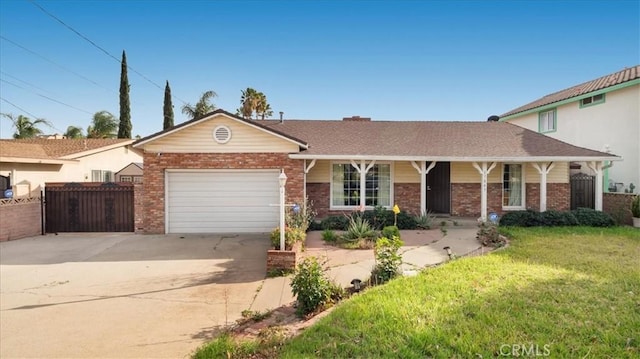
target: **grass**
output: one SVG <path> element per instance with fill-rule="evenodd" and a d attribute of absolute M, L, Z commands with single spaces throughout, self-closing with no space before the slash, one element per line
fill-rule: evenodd
<path fill-rule="evenodd" d="M 277 357 L 286 358 L 313 357 L 440 358 L 492 357 L 518 350 L 515 345 L 525 346 L 526 350 L 537 346 L 539 354 L 548 349 L 549 357 L 606 358 L 630 358 L 640 356 L 640 231 L 627 227 L 605 228 L 555 228 L 503 229 L 512 240 L 509 248 L 484 256 L 460 259 L 424 272 L 418 276 L 393 280 L 387 285 L 375 287 L 341 304 L 329 315 L 278 350 Z M 256 343 L 231 344 L 231 349 L 248 348 Z M 220 345 L 220 339 L 209 345 Z M 233 358 L 248 357 L 234 354 Z"/>

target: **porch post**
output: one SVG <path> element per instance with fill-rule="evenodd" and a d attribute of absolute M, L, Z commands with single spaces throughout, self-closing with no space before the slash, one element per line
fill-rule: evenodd
<path fill-rule="evenodd" d="M 306 213 L 307 207 L 307 175 L 310 170 L 314 167 L 316 163 L 316 159 L 313 159 L 309 165 L 307 167 L 307 161 L 305 158 L 303 165 L 304 172 L 303 179 L 303 207 L 304 213 Z"/>
<path fill-rule="evenodd" d="M 540 163 L 532 163 L 532 166 L 539 172 L 540 176 L 540 200 L 539 211 L 542 212 L 546 211 L 547 203 L 547 175 L 554 167 L 556 163 L 550 162 L 551 163 L 542 162 Z"/>
<path fill-rule="evenodd" d="M 351 160 L 351 165 L 357 170 L 360 175 L 360 208 L 364 209 L 366 202 L 366 175 L 369 170 L 374 166 L 376 160 L 372 160 L 367 166 L 365 160 L 361 160 L 359 165 L 353 160 Z"/>
<path fill-rule="evenodd" d="M 603 207 L 603 183 L 604 161 L 592 161 L 587 163 L 588 167 L 595 172 L 596 177 L 595 190 L 595 210 L 602 211 Z"/>
<path fill-rule="evenodd" d="M 426 177 L 430 170 L 434 168 L 437 163 L 433 160 L 427 168 L 426 161 L 421 161 L 419 166 L 415 161 L 411 161 L 412 166 L 417 170 L 420 175 L 421 179 L 421 215 L 425 215 L 427 211 L 426 208 L 426 192 L 427 190 Z"/>
<path fill-rule="evenodd" d="M 488 182 L 487 178 L 489 173 L 494 169 L 497 163 L 493 161 L 490 166 L 486 161 L 478 165 L 477 161 L 472 163 L 473 167 L 477 169 L 481 175 L 481 218 L 482 222 L 486 222 L 487 218 L 487 192 Z"/>

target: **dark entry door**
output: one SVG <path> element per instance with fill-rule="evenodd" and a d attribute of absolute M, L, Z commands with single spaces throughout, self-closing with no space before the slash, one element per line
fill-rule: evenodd
<path fill-rule="evenodd" d="M 435 166 L 427 175 L 427 210 L 432 213 L 443 214 L 450 214 L 450 201 L 451 197 L 450 186 L 450 162 L 437 162 Z"/>

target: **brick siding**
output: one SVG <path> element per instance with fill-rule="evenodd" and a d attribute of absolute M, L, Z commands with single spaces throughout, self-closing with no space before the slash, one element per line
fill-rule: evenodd
<path fill-rule="evenodd" d="M 611 215 L 618 224 L 633 225 L 631 209 L 631 202 L 636 194 L 614 193 L 603 193 L 603 211 Z"/>
<path fill-rule="evenodd" d="M 42 227 L 41 204 L 39 198 L 33 201 L 25 203 L 14 203 L 10 200 L 2 200 L 7 203 L 0 204 L 0 241 L 14 240 L 34 236 L 41 234 Z"/>
<path fill-rule="evenodd" d="M 420 193 L 421 187 L 420 183 L 394 183 L 394 197 L 395 203 L 399 206 L 401 210 L 409 213 L 413 215 L 419 215 L 421 212 L 421 197 Z"/>
<path fill-rule="evenodd" d="M 134 232 L 139 233 L 144 232 L 144 205 L 143 207 L 144 201 L 144 187 L 143 183 L 135 183 L 134 186 Z"/>
<path fill-rule="evenodd" d="M 547 210 L 554 210 L 565 211 L 570 210 L 570 183 L 547 183 Z M 536 211 L 540 211 L 540 185 L 537 183 L 526 183 L 526 204 L 527 208 Z"/>
<path fill-rule="evenodd" d="M 144 152 L 144 197 L 143 201 L 144 211 L 144 233 L 164 233 L 165 229 L 165 169 L 283 169 L 288 177 L 286 185 L 287 201 L 291 203 L 302 203 L 303 195 L 303 161 L 290 159 L 286 153 L 164 153 L 160 154 Z"/>

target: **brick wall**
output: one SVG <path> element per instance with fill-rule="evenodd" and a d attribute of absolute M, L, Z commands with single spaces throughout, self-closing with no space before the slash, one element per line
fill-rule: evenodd
<path fill-rule="evenodd" d="M 620 224 L 632 225 L 631 201 L 636 194 L 614 193 L 603 193 L 603 211 L 609 214 Z"/>
<path fill-rule="evenodd" d="M 421 187 L 420 183 L 394 183 L 394 196 L 395 204 L 398 204 L 401 210 L 409 213 L 413 215 L 419 215 L 421 212 L 421 197 L 420 193 Z"/>
<path fill-rule="evenodd" d="M 316 212 L 316 218 L 320 219 L 325 218 L 331 214 L 329 209 L 330 203 L 330 183 L 307 183 L 306 191 L 308 199 L 312 204 L 313 208 Z"/>
<path fill-rule="evenodd" d="M 144 233 L 164 233 L 165 227 L 165 206 L 164 199 L 165 169 L 283 169 L 288 177 L 286 185 L 287 201 L 291 203 L 302 203 L 303 197 L 303 161 L 289 159 L 287 153 L 160 153 L 144 153 L 144 197 L 143 201 L 144 211 Z"/>
<path fill-rule="evenodd" d="M 451 214 L 455 216 L 472 217 L 479 217 L 481 213 L 481 183 L 451 183 Z M 499 183 L 489 183 L 487 189 L 487 213 L 495 212 L 502 215 L 502 185 Z"/>
<path fill-rule="evenodd" d="M 547 210 L 552 210 L 566 211 L 570 209 L 570 183 L 547 183 Z M 538 212 L 540 208 L 540 185 L 537 183 L 526 183 L 526 204 L 527 208 Z"/>
<path fill-rule="evenodd" d="M 41 203 L 39 198 L 31 199 L 9 200 L 2 200 L 0 203 L 0 241 L 5 241 L 19 239 L 32 236 L 41 235 L 42 222 L 41 211 Z"/>
<path fill-rule="evenodd" d="M 143 207 L 144 201 L 144 187 L 142 183 L 135 183 L 134 186 L 134 232 L 139 233 L 144 232 L 144 205 Z"/>

